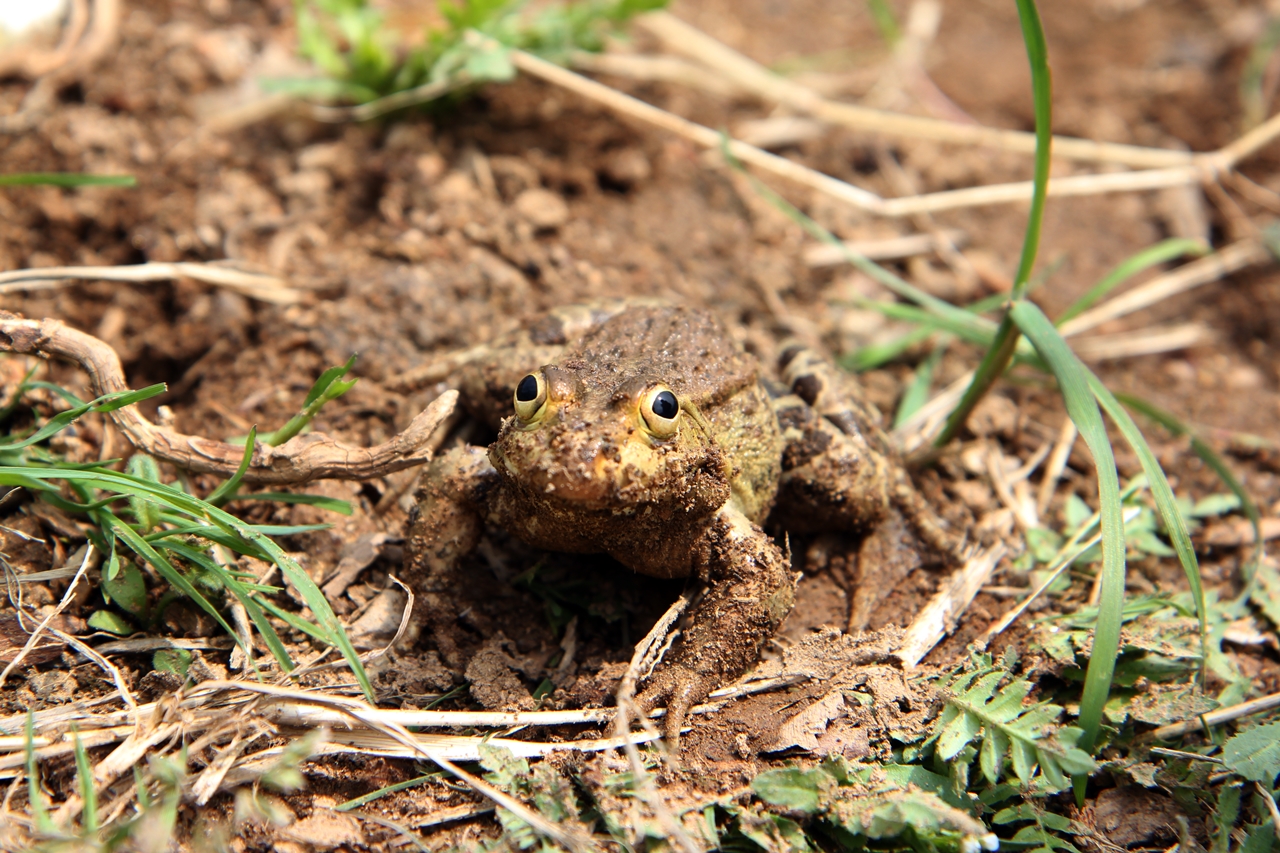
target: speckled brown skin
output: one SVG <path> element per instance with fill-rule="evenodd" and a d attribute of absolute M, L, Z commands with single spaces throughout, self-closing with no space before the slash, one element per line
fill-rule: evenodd
<path fill-rule="evenodd" d="M 760 380 L 757 361 L 737 348 L 713 316 L 693 309 L 655 302 L 625 302 L 565 308 L 492 345 L 459 372 L 458 383 L 467 409 L 499 430 L 488 451 L 473 447 L 456 448 L 432 462 L 419 493 L 418 511 L 411 524 L 406 575 L 420 593 L 418 611 L 447 663 L 457 668 L 456 617 L 450 603 L 459 558 L 474 547 L 484 523 L 500 527 L 537 547 L 565 552 L 606 553 L 633 570 L 656 577 L 697 577 L 708 590 L 690 614 L 683 638 L 638 697 L 645 710 L 666 702 L 665 732 L 674 739 L 690 707 L 718 685 L 743 673 L 793 606 L 796 579 L 787 556 L 762 528 L 780 487 L 798 511 L 781 514 L 796 529 L 870 529 L 898 499 L 899 465 L 863 438 L 851 406 L 808 356 L 792 354 L 787 383 L 797 392 L 772 399 Z M 545 402 L 512 417 L 512 390 L 533 370 Z M 651 398 L 658 389 L 669 389 L 679 402 L 679 412 L 663 431 L 653 428 Z"/>

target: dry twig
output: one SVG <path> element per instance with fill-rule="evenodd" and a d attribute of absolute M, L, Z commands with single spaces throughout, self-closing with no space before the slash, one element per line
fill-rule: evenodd
<path fill-rule="evenodd" d="M 90 567 L 96 565 L 97 552 L 91 544 L 87 544 L 84 549 L 84 554 L 81 563 L 58 605 L 44 617 L 31 633 L 23 647 L 9 664 L 0 673 L 0 688 L 2 688 L 9 674 L 20 665 L 27 656 L 37 645 L 41 636 L 53 621 L 68 605 L 73 600 L 78 584 Z"/>
<path fill-rule="evenodd" d="M 457 391 L 449 390 L 439 396 L 396 437 L 371 449 L 348 446 L 322 434 L 314 433 L 295 437 L 277 448 L 258 442 L 243 481 L 253 484 L 295 484 L 323 478 L 364 479 L 381 476 L 429 461 L 435 448 L 432 438 L 454 408 Z M 77 363 L 88 373 L 97 395 L 129 390 L 118 355 L 107 343 L 54 320 L 28 320 L 0 311 L 0 350 L 32 355 L 61 357 Z M 169 428 L 155 425 L 143 417 L 135 404 L 109 413 L 114 423 L 136 448 L 187 471 L 231 476 L 238 470 L 245 448 L 214 440 L 181 434 Z"/>
<path fill-rule="evenodd" d="M 896 217 L 981 205 L 1030 200 L 1034 186 L 1030 181 L 968 188 L 889 199 L 721 134 L 521 50 L 509 52 L 516 68 L 604 105 L 613 110 L 678 135 L 708 149 L 724 148 L 735 158 L 879 216 Z M 736 82 L 776 100 L 829 120 L 901 135 L 996 146 L 1019 151 L 1034 151 L 1034 135 L 882 112 L 828 101 L 810 90 L 787 81 L 666 13 L 659 13 L 641 20 L 699 60 L 727 73 Z M 1050 181 L 1048 192 L 1054 196 L 1073 196 L 1187 186 L 1211 182 L 1234 169 L 1237 163 L 1280 136 L 1279 115 L 1219 151 L 1201 154 L 1068 139 L 1055 140 L 1054 154 L 1070 154 L 1082 159 L 1151 167 L 1130 171 L 1071 176 Z M 474 32 L 468 35 L 473 44 L 486 44 L 487 37 Z"/>
<path fill-rule="evenodd" d="M 43 289 L 60 286 L 74 280 L 102 280 L 140 283 L 169 280 L 184 277 L 233 290 L 247 297 L 274 304 L 293 304 L 301 299 L 301 292 L 288 286 L 284 280 L 272 275 L 239 270 L 225 265 L 188 262 L 154 262 L 135 265 L 116 266 L 48 267 L 0 272 L 0 294 L 33 289 Z"/>
<path fill-rule="evenodd" d="M 967 235 L 959 229 L 946 229 L 934 234 L 913 234 L 877 240 L 847 241 L 842 248 L 824 243 L 811 245 L 804 250 L 803 258 L 806 266 L 818 268 L 848 264 L 850 253 L 876 261 L 900 259 L 963 244 L 967 239 Z"/>
<path fill-rule="evenodd" d="M 1036 136 L 1030 132 L 1012 131 L 902 114 L 833 101 L 806 87 L 783 77 L 669 13 L 660 11 L 637 17 L 636 22 L 663 41 L 668 47 L 716 71 L 737 86 L 763 98 L 828 122 L 871 132 L 975 146 L 985 146 L 1023 153 L 1034 153 Z M 1146 168 L 1185 165 L 1190 163 L 1193 155 L 1183 151 L 1159 149 L 1055 136 L 1052 149 L 1056 156 L 1077 160 L 1113 163 Z"/>
<path fill-rule="evenodd" d="M 1006 551 L 1005 545 L 998 544 L 972 556 L 942 587 L 919 613 L 905 632 L 901 646 L 895 655 L 907 669 L 913 668 L 953 629 L 975 595 L 988 582 Z"/>

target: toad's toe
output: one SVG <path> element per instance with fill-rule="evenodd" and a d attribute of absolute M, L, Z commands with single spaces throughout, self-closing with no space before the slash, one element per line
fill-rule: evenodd
<path fill-rule="evenodd" d="M 716 685 L 714 676 L 697 672 L 690 668 L 678 665 L 668 665 L 655 674 L 646 688 L 637 698 L 636 702 L 641 713 L 646 714 L 665 703 L 666 711 L 662 725 L 664 737 L 673 750 L 678 749 L 679 735 L 691 708 L 705 698 Z"/>

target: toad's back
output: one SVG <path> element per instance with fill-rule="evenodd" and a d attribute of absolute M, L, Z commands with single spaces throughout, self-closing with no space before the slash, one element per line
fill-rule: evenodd
<path fill-rule="evenodd" d="M 562 367 L 575 371 L 589 387 L 605 387 L 617 384 L 620 378 L 647 376 L 664 381 L 683 399 L 688 399 L 704 410 L 721 404 L 757 380 L 758 366 L 755 359 L 740 350 L 717 320 L 707 313 L 682 306 L 666 305 L 645 305 L 622 311 L 591 331 L 566 353 L 560 363 Z"/>

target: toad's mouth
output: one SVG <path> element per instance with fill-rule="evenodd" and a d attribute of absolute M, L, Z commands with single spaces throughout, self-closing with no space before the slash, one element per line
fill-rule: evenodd
<path fill-rule="evenodd" d="M 547 447 L 505 446 L 501 441 L 490 448 L 490 460 L 503 475 L 526 491 L 547 499 L 585 509 L 617 508 L 660 501 L 666 492 L 674 473 L 656 457 L 652 449 L 635 440 L 621 445 L 602 440 L 580 448 L 574 453 L 561 456 L 546 453 Z"/>

